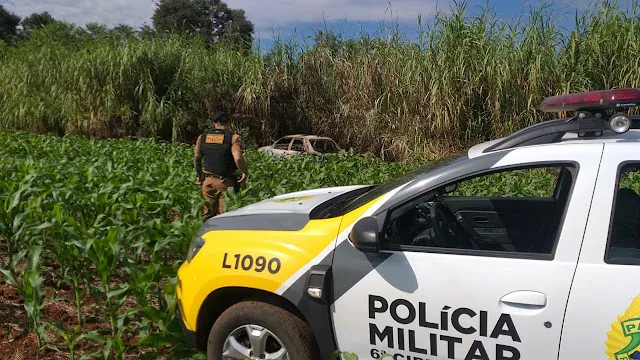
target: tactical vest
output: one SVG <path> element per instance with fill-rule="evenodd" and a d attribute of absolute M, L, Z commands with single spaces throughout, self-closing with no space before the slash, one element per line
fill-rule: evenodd
<path fill-rule="evenodd" d="M 231 175 L 237 168 L 231 150 L 232 144 L 233 132 L 226 129 L 216 129 L 203 133 L 200 143 L 200 150 L 201 154 L 204 159 L 204 171 L 225 177 Z"/>

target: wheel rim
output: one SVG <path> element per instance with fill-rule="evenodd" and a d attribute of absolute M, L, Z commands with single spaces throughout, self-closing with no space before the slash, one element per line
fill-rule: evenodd
<path fill-rule="evenodd" d="M 290 360 L 288 353 L 281 340 L 270 331 L 264 327 L 252 324 L 239 327 L 232 331 L 227 337 L 223 346 L 222 356 L 224 360 L 243 360 L 247 359 L 256 360 Z"/>

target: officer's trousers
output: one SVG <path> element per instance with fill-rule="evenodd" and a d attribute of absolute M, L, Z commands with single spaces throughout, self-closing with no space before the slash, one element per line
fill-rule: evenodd
<path fill-rule="evenodd" d="M 222 179 L 209 176 L 205 176 L 202 185 L 202 193 L 205 200 L 205 205 L 203 215 L 206 218 L 210 218 L 224 212 L 224 192 L 230 187 L 234 187 L 234 182 L 232 178 L 228 178 Z"/>

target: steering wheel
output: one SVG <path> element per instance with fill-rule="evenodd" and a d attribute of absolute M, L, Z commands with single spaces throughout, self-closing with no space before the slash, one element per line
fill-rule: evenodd
<path fill-rule="evenodd" d="M 449 208 L 438 198 L 431 205 L 430 214 L 433 227 L 437 238 L 444 240 L 452 237 L 455 241 L 455 246 L 463 245 L 465 239 L 473 249 L 480 249 L 456 218 Z"/>
<path fill-rule="evenodd" d="M 430 211 L 430 205 L 425 202 L 420 202 L 412 209 L 396 219 L 391 221 L 385 232 L 385 237 L 390 240 L 396 238 L 397 243 L 403 245 L 443 247 L 438 242 L 438 237 L 436 236 L 431 224 Z"/>

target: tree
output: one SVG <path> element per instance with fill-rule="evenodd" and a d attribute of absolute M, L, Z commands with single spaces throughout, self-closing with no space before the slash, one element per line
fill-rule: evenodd
<path fill-rule="evenodd" d="M 29 35 L 29 40 L 33 45 L 41 46 L 57 44 L 67 47 L 81 48 L 84 42 L 88 40 L 89 38 L 87 31 L 80 27 L 75 26 L 74 24 L 62 21 L 55 21 L 37 30 L 33 30 Z"/>
<path fill-rule="evenodd" d="M 138 37 L 142 39 L 152 39 L 156 37 L 157 33 L 155 29 L 151 26 L 146 23 L 144 23 L 136 32 Z"/>
<path fill-rule="evenodd" d="M 0 40 L 7 42 L 11 41 L 17 34 L 17 28 L 20 23 L 21 18 L 5 9 L 1 4 L 0 6 Z"/>
<path fill-rule="evenodd" d="M 86 29 L 88 35 L 93 38 L 97 38 L 104 35 L 108 33 L 108 28 L 106 25 L 98 23 L 99 22 L 91 22 L 85 25 Z"/>
<path fill-rule="evenodd" d="M 252 43 L 253 39 L 252 35 L 254 30 L 254 26 L 250 21 L 246 19 L 244 10 L 240 9 L 233 9 L 231 12 L 231 22 L 227 24 L 223 38 L 224 40 L 233 44 L 246 44 L 250 45 Z"/>
<path fill-rule="evenodd" d="M 153 24 L 155 29 L 160 32 L 170 32 L 174 30 L 181 34 L 202 36 L 208 43 L 214 43 L 224 40 L 239 45 L 252 45 L 254 26 L 245 16 L 244 10 L 238 9 L 231 9 L 222 0 L 159 0 L 153 16 Z"/>
<path fill-rule="evenodd" d="M 22 21 L 23 32 L 27 34 L 35 30 L 38 30 L 57 21 L 46 11 L 41 13 L 34 13 L 24 18 Z"/>
<path fill-rule="evenodd" d="M 122 38 L 126 39 L 135 37 L 136 36 L 136 32 L 134 28 L 128 25 L 124 24 L 119 24 L 109 31 L 111 35 L 118 38 Z"/>

